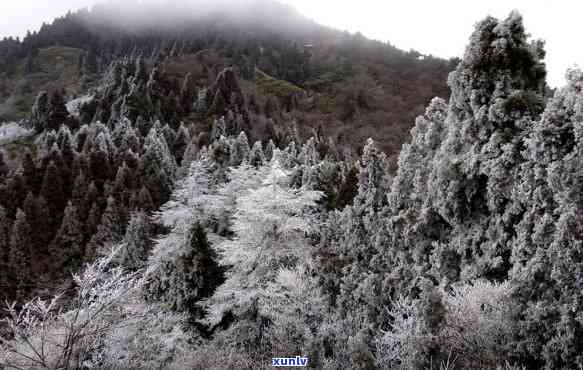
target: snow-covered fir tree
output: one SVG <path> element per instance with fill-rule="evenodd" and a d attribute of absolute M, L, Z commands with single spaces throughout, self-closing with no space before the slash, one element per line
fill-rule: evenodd
<path fill-rule="evenodd" d="M 65 209 L 62 224 L 53 241 L 50 248 L 51 256 L 54 260 L 54 266 L 59 266 L 59 270 L 67 273 L 76 272 L 82 263 L 85 251 L 84 245 L 83 226 L 76 206 L 69 202 L 67 208 Z"/>
<path fill-rule="evenodd" d="M 148 255 L 152 245 L 152 226 L 148 216 L 143 211 L 139 211 L 131 215 L 126 232 L 122 241 L 119 253 L 116 258 L 119 264 L 132 271 L 145 267 Z"/>
<path fill-rule="evenodd" d="M 31 274 L 30 262 L 34 251 L 30 250 L 31 242 L 31 229 L 24 212 L 18 209 L 11 233 L 9 258 L 11 269 L 11 274 L 14 280 L 14 285 L 16 289 L 16 298 L 24 298 L 31 288 Z"/>
<path fill-rule="evenodd" d="M 241 193 L 236 199 L 236 206 L 232 226 L 235 236 L 233 240 L 226 240 L 217 247 L 221 252 L 221 266 L 234 266 L 227 271 L 227 279 L 204 304 L 209 313 L 204 322 L 214 326 L 231 314 L 242 319 L 228 331 L 235 337 L 230 338 L 231 343 L 252 344 L 261 339 L 261 317 L 268 319 L 269 290 L 270 283 L 275 283 L 280 269 L 292 269 L 311 262 L 310 241 L 305 237 L 314 231 L 316 219 L 309 217 L 309 209 L 316 209 L 316 202 L 323 195 L 319 192 L 302 189 L 290 189 L 288 183 L 288 174 L 280 164 L 280 153 L 276 152 L 270 164 L 260 169 L 265 180 L 256 187 Z M 245 333 L 251 324 L 251 332 Z"/>

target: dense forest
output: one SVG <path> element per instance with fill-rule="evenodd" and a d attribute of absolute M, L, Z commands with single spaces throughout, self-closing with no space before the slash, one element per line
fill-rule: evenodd
<path fill-rule="evenodd" d="M 4 146 L 0 166 L 0 285 L 7 303 L 0 326 L 0 365 L 8 369 L 259 369 L 288 363 L 288 358 L 307 358 L 308 367 L 323 369 L 573 369 L 583 367 L 583 261 L 582 257 L 583 71 L 568 70 L 567 85 L 551 94 L 545 81 L 544 43 L 530 38 L 517 11 L 502 20 L 489 17 L 476 24 L 462 60 L 445 61 L 321 27 L 281 4 L 260 0 L 259 16 L 246 9 L 200 8 L 193 16 L 162 9 L 112 8 L 111 4 L 66 15 L 22 40 L 6 39 L 0 43 L 0 81 L 6 86 L 28 86 L 28 90 L 5 90 L 0 114 L 20 122 L 28 136 Z M 18 93 L 22 102 L 32 101 L 25 115 L 15 103 Z M 46 68 L 59 59 L 59 74 Z M 253 22 L 266 14 L 270 22 Z"/>

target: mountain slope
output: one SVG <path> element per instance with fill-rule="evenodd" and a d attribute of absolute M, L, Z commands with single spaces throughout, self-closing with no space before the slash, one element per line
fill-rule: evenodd
<path fill-rule="evenodd" d="M 278 80 L 289 82 L 304 90 L 309 98 L 305 104 L 294 107 L 300 114 L 295 118 L 305 137 L 320 125 L 325 133 L 348 145 L 359 147 L 374 133 L 379 139 L 382 147 L 391 154 L 397 154 L 415 117 L 434 96 L 448 97 L 445 80 L 454 63 L 430 57 L 421 58 L 418 52 L 404 52 L 389 45 L 323 27 L 303 17 L 291 8 L 273 1 L 255 0 L 246 2 L 206 4 L 196 1 L 179 8 L 127 3 L 121 8 L 106 3 L 89 10 L 70 13 L 24 38 L 21 43 L 8 38 L 0 43 L 0 72 L 3 77 L 0 92 L 4 96 L 0 103 L 4 113 L 3 120 L 25 119 L 26 104 L 32 100 L 22 92 L 11 94 L 13 85 L 26 84 L 32 77 L 24 77 L 20 71 L 27 65 L 43 64 L 47 47 L 55 45 L 84 49 L 79 65 L 85 74 L 104 73 L 111 61 L 136 52 L 154 61 L 162 53 L 171 59 L 178 55 L 194 55 L 204 51 L 216 55 L 203 63 L 211 73 L 208 84 L 224 66 L 235 65 L 243 78 L 254 83 L 253 71 L 257 68 Z M 70 96 L 78 93 L 78 81 L 71 81 L 72 75 L 55 77 L 55 84 L 41 84 L 33 87 L 49 90 L 55 86 L 66 87 Z M 278 106 L 289 104 L 287 96 L 258 87 L 265 100 L 273 94 Z M 68 60 L 67 49 L 62 49 L 61 57 Z M 175 76 L 181 78 L 189 71 L 187 65 L 183 74 Z M 95 77 L 84 77 L 86 83 Z"/>
<path fill-rule="evenodd" d="M 16 121 L 27 118 L 35 98 L 39 91 L 48 90 L 53 90 L 57 88 L 64 88 L 71 97 L 81 92 L 79 60 L 83 50 L 66 47 L 49 47 L 42 49 L 36 50 L 33 55 L 18 62 L 13 74 L 0 74 L 0 122 L 11 121 Z"/>

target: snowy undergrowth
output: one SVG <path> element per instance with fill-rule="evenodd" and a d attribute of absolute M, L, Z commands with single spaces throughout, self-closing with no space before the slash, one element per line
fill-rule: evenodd
<path fill-rule="evenodd" d="M 148 304 L 143 300 L 141 291 L 148 278 L 140 271 L 131 273 L 112 263 L 120 249 L 116 249 L 109 255 L 87 266 L 83 272 L 74 276 L 76 290 L 68 303 L 62 304 L 60 295 L 49 301 L 35 299 L 18 308 L 14 304 L 9 306 L 9 317 L 4 320 L 10 335 L 0 339 L 0 365 L 10 369 L 117 368 L 148 368 L 164 366 L 187 339 L 181 328 L 182 316 L 161 311 L 155 304 Z"/>
<path fill-rule="evenodd" d="M 85 95 L 78 98 L 74 99 L 70 101 L 66 104 L 67 111 L 72 115 L 78 118 L 80 114 L 80 109 L 82 105 L 91 102 L 94 98 L 94 96 L 89 95 Z"/>
<path fill-rule="evenodd" d="M 19 139 L 33 134 L 32 130 L 25 127 L 21 123 L 17 122 L 10 122 L 8 123 L 4 123 L 0 124 L 0 145 L 9 143 Z"/>

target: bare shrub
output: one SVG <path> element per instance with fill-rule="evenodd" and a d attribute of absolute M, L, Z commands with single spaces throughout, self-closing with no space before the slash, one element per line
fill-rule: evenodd
<path fill-rule="evenodd" d="M 478 366 L 490 367 L 505 363 L 508 358 L 508 351 L 507 344 L 511 342 L 515 327 L 510 314 L 512 307 L 509 283 L 495 284 L 478 280 L 473 286 L 467 285 L 454 287 L 451 293 L 447 295 L 446 305 L 447 313 L 446 323 L 440 335 L 440 341 L 453 351 L 464 362 Z"/>
<path fill-rule="evenodd" d="M 140 293 L 145 280 L 140 272 L 128 273 L 121 268 L 113 266 L 112 262 L 116 256 L 117 250 L 87 266 L 83 272 L 73 276 L 76 287 L 76 294 L 63 304 L 62 296 L 57 296 L 49 301 L 35 299 L 18 308 L 13 304 L 8 305 L 9 316 L 4 320 L 8 330 L 8 335 L 0 338 L 0 366 L 10 369 L 60 369 L 83 368 L 110 368 L 113 364 L 142 367 L 161 364 L 152 357 L 155 353 L 149 350 L 160 349 L 165 350 L 164 357 L 172 353 L 171 349 L 159 344 L 170 343 L 173 347 L 183 336 L 177 327 L 179 320 L 171 316 L 160 319 L 156 309 L 144 304 Z M 134 358 L 140 352 L 136 347 L 150 352 Z M 133 357 L 127 355 L 134 353 Z"/>
<path fill-rule="evenodd" d="M 429 330 L 429 324 L 425 322 L 421 306 L 418 302 L 402 298 L 395 301 L 389 311 L 393 321 L 391 330 L 385 331 L 376 341 L 376 363 L 382 368 L 415 368 L 423 361 L 423 357 L 428 355 L 427 349 L 429 344 L 437 344 L 442 355 L 447 361 L 439 361 L 430 367 L 453 369 L 451 368 L 509 368 L 509 349 L 506 345 L 511 342 L 516 329 L 510 315 L 512 307 L 509 283 L 496 284 L 478 280 L 472 285 L 462 285 L 452 288 L 450 292 L 443 295 L 443 305 L 447 311 L 438 331 Z"/>
<path fill-rule="evenodd" d="M 407 369 L 414 368 L 414 365 L 422 353 L 422 343 L 428 339 L 420 308 L 412 300 L 401 297 L 393 302 L 389 314 L 393 321 L 391 330 L 384 332 L 381 337 L 376 340 L 376 352 L 377 364 L 382 368 L 402 368 Z"/>

